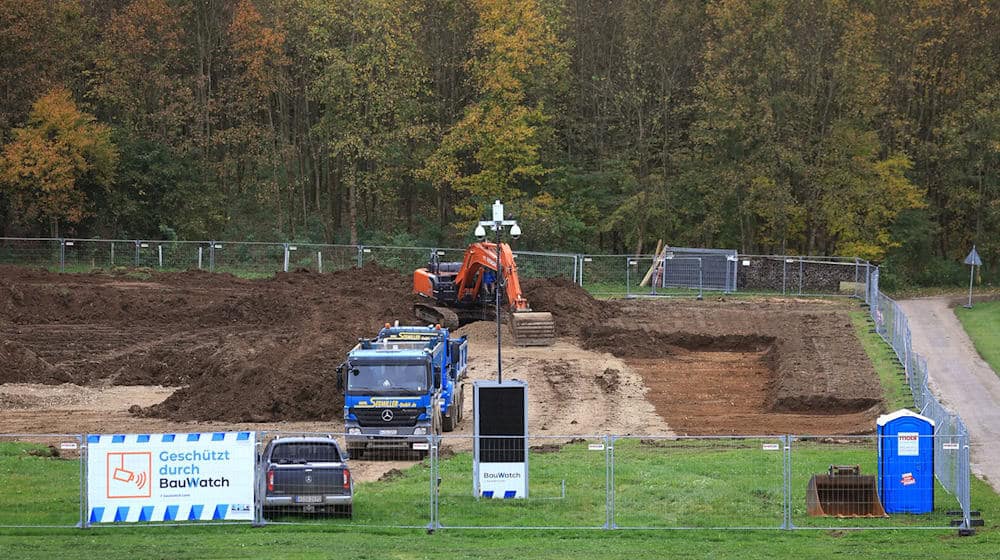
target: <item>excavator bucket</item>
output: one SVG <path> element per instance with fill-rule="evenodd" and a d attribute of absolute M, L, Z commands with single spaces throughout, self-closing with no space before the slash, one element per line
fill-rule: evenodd
<path fill-rule="evenodd" d="M 548 346 L 553 344 L 556 338 L 554 319 L 551 313 L 545 312 L 515 312 L 510 315 L 510 322 L 515 344 L 521 346 Z"/>
<path fill-rule="evenodd" d="M 859 466 L 839 466 L 831 465 L 828 474 L 813 475 L 808 484 L 806 499 L 809 516 L 856 517 L 888 517 L 877 493 L 876 477 L 872 475 L 861 475 Z"/>

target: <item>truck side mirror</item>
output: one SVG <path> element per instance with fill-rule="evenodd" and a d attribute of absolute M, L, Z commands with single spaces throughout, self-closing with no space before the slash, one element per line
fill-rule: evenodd
<path fill-rule="evenodd" d="M 336 386 L 338 391 L 344 391 L 345 387 L 344 370 L 347 363 L 342 363 L 337 367 L 336 372 Z"/>

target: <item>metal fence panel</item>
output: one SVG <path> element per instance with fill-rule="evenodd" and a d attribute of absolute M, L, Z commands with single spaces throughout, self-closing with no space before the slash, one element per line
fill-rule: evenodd
<path fill-rule="evenodd" d="M 961 418 L 944 407 L 930 388 L 929 381 L 930 374 L 925 361 L 912 347 L 912 340 L 907 317 L 897 303 L 878 289 L 879 268 L 871 268 L 868 278 L 870 312 L 878 333 L 890 346 L 903 366 L 915 405 L 919 412 L 935 421 L 935 435 L 940 439 L 935 447 L 935 473 L 944 490 L 955 496 L 962 510 L 964 528 L 970 527 L 971 500 L 970 495 L 969 433 Z M 957 451 L 943 448 L 943 442 L 960 445 Z"/>
<path fill-rule="evenodd" d="M 473 467 L 472 436 L 445 436 L 440 438 L 437 503 L 439 528 L 604 528 L 607 522 L 607 456 L 604 436 L 529 436 L 527 484 L 529 489 L 527 498 L 508 499 L 479 497 L 475 492 Z"/>
<path fill-rule="evenodd" d="M 331 494 L 322 499 L 312 500 L 321 494 L 309 487 L 325 483 L 345 484 L 339 469 L 334 474 L 324 474 L 323 465 L 310 465 L 310 470 L 272 493 L 268 487 L 271 468 L 263 462 L 259 463 L 258 496 L 263 523 L 298 524 L 327 524 L 335 526 L 425 528 L 432 527 L 432 445 L 429 437 L 422 450 L 413 450 L 412 445 L 391 436 L 372 436 L 372 443 L 378 450 L 367 451 L 361 456 L 347 458 L 349 484 L 354 488 L 349 503 L 341 495 Z M 342 452 L 347 451 L 346 434 L 334 433 L 274 432 L 261 432 L 259 439 L 259 449 L 263 452 L 270 441 L 279 437 L 329 438 L 336 440 Z M 331 483 L 331 476 L 338 477 Z"/>
<path fill-rule="evenodd" d="M 76 434 L 68 435 L 28 434 L 0 434 L 0 527 L 81 527 L 84 519 L 84 502 L 83 467 L 85 463 L 82 435 Z"/>
<path fill-rule="evenodd" d="M 615 528 L 771 528 L 781 528 L 785 521 L 783 437 L 613 437 L 613 516 Z"/>
<path fill-rule="evenodd" d="M 738 255 L 736 287 L 738 292 L 768 294 L 779 293 L 785 295 L 830 295 L 860 297 L 864 295 L 864 280 L 861 276 L 865 263 L 855 258 L 792 256 L 771 255 Z"/>
<path fill-rule="evenodd" d="M 898 468 L 912 475 L 904 483 L 906 492 L 885 492 L 889 487 L 898 487 L 899 481 L 889 476 L 893 471 L 879 466 L 878 436 L 792 436 L 791 441 L 790 507 L 792 528 L 833 529 L 948 528 L 952 522 L 949 512 L 961 506 L 957 496 L 949 491 L 941 481 L 935 479 L 929 469 L 923 471 L 917 461 L 902 457 L 892 459 Z M 933 509 L 926 513 L 914 513 L 927 505 L 923 499 L 925 491 L 933 494 Z M 921 446 L 935 446 L 935 436 L 919 436 Z M 884 436 L 883 443 L 895 436 Z M 855 467 L 860 474 L 854 474 Z"/>

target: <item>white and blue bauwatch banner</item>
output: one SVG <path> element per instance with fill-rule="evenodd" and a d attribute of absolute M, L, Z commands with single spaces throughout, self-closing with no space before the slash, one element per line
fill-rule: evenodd
<path fill-rule="evenodd" d="M 506 499 L 527 497 L 527 475 L 525 463 L 489 463 L 479 462 L 478 467 L 478 476 L 477 483 L 478 495 L 485 498 Z"/>
<path fill-rule="evenodd" d="M 216 432 L 207 433 L 87 435 L 87 480 L 88 518 L 90 523 L 237 520 L 253 520 L 256 451 L 254 432 Z"/>

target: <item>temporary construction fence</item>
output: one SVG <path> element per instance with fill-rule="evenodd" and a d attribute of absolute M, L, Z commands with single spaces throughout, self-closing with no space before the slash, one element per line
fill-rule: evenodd
<path fill-rule="evenodd" d="M 501 528 L 532 529 L 786 529 L 948 529 L 970 516 L 968 501 L 916 466 L 902 465 L 924 491 L 921 499 L 874 491 L 891 472 L 881 465 L 878 436 L 733 436 L 711 437 L 643 436 L 528 436 L 527 498 L 491 499 L 475 493 L 471 435 L 428 436 L 426 450 L 384 452 L 379 456 L 348 460 L 353 487 L 352 515 L 346 517 L 341 510 L 321 512 L 293 492 L 288 506 L 264 508 L 269 468 L 258 460 L 247 480 L 230 480 L 231 485 L 253 489 L 253 513 L 241 522 L 255 525 L 321 523 L 360 528 L 474 529 Z M 104 465 L 105 457 L 89 457 L 95 436 L 21 434 L 0 437 L 0 527 L 88 527 L 232 523 L 224 515 L 214 519 L 200 506 L 173 506 L 173 514 L 159 520 L 165 504 L 178 499 L 176 491 L 165 489 L 155 462 L 146 473 L 127 471 L 155 489 L 148 497 L 124 496 L 127 506 L 99 514 L 87 498 L 103 488 L 105 472 L 89 473 L 88 465 Z M 964 437 L 925 436 L 919 446 L 934 446 L 936 456 L 955 455 L 951 464 L 962 464 L 969 448 Z M 258 451 L 273 437 L 295 435 L 337 439 L 343 448 L 344 434 L 258 432 L 253 435 Z M 849 465 L 862 476 L 846 475 L 816 491 L 815 478 L 826 476 L 831 466 Z M 834 514 L 816 517 L 813 506 L 818 499 Z M 302 486 L 321 483 L 322 472 L 317 467 Z"/>
<path fill-rule="evenodd" d="M 956 441 L 968 446 L 969 433 L 960 416 L 947 409 L 932 391 L 929 384 L 930 373 L 925 359 L 913 349 L 908 318 L 897 303 L 878 289 L 879 271 L 876 267 L 870 273 L 866 301 L 870 307 L 870 313 L 875 325 L 875 330 L 892 348 L 898 363 L 904 371 L 917 411 L 935 421 L 935 433 L 939 441 Z M 935 475 L 944 488 L 956 496 L 966 507 L 962 510 L 967 512 L 970 498 L 970 457 L 967 451 L 959 454 L 947 453 L 935 447 Z M 970 527 L 971 520 L 967 516 L 963 520 L 964 527 Z"/>
<path fill-rule="evenodd" d="M 658 255 L 609 255 L 513 251 L 521 278 L 565 277 L 596 295 L 634 297 L 659 296 L 703 296 L 706 291 L 726 293 L 842 296 L 863 297 L 866 279 L 874 266 L 858 258 L 740 255 L 736 250 L 672 247 Z M 407 274 L 427 264 L 432 258 L 447 262 L 463 260 L 464 248 L 213 241 L 177 241 L 39 238 L 0 238 L 0 263 L 39 266 L 62 272 L 123 268 L 139 268 L 157 270 L 202 270 L 265 277 L 279 271 L 309 270 L 316 272 L 331 272 L 373 263 Z"/>
<path fill-rule="evenodd" d="M 958 502 L 962 528 L 971 528 L 969 434 L 960 417 L 945 408 L 930 390 L 926 361 L 913 349 L 907 318 L 895 301 L 879 291 L 879 269 L 864 260 L 826 257 L 748 256 L 726 251 L 716 252 L 673 248 L 673 258 L 657 261 L 655 256 L 589 255 L 525 252 L 515 253 L 523 277 L 566 277 L 600 295 L 655 295 L 708 290 L 795 295 L 841 295 L 861 298 L 868 306 L 877 333 L 892 347 L 909 385 L 918 411 L 935 421 L 934 471 L 941 490 Z M 362 266 L 370 261 L 405 273 L 425 264 L 433 255 L 442 260 L 460 260 L 463 250 L 422 247 L 402 247 L 210 242 L 168 242 L 164 241 L 0 238 L 0 262 L 68 270 L 87 270 L 121 266 L 179 270 L 197 268 L 206 270 L 266 274 L 303 268 L 322 272 Z M 0 509 L 0 524 L 9 524 L 8 519 L 20 520 L 29 525 L 63 524 L 72 508 L 56 515 L 31 510 L 32 504 L 67 503 L 66 494 L 46 493 L 43 500 L 19 499 L 10 490 L 20 488 L 16 481 L 4 484 L 0 497 L 15 496 Z M 31 458 L 46 459 L 44 448 L 57 451 L 60 462 L 73 457 L 70 449 L 61 454 L 64 436 L 31 436 L 8 439 L 43 445 L 27 452 Z M 793 493 L 802 490 L 791 483 L 795 474 L 786 462 L 782 490 L 786 516 L 779 526 L 797 526 Z M 428 505 L 432 526 L 478 526 L 448 517 L 438 517 L 440 505 L 450 503 L 436 496 Z M 604 503 L 616 515 L 602 526 L 619 527 L 614 470 L 604 488 L 609 494 Z M 2 460 L 24 459 L 20 445 L 4 443 Z M 433 473 L 439 468 L 436 451 L 448 438 L 432 442 L 434 450 L 427 468 Z M 803 447 L 795 442 L 815 442 L 818 438 L 786 438 L 785 449 Z M 615 441 L 622 438 L 611 437 L 604 445 L 613 462 Z M 650 286 L 640 286 L 643 276 L 652 270 Z M 698 282 L 694 282 L 694 267 L 697 262 Z M 83 486 L 85 479 L 78 474 L 77 483 Z M 429 474 L 428 486 L 438 475 Z M 757 489 L 762 495 L 770 495 L 767 489 Z M 755 525 L 740 521 L 739 526 Z M 575 449 L 571 444 L 560 449 Z M 83 511 L 78 500 L 74 506 Z"/>

